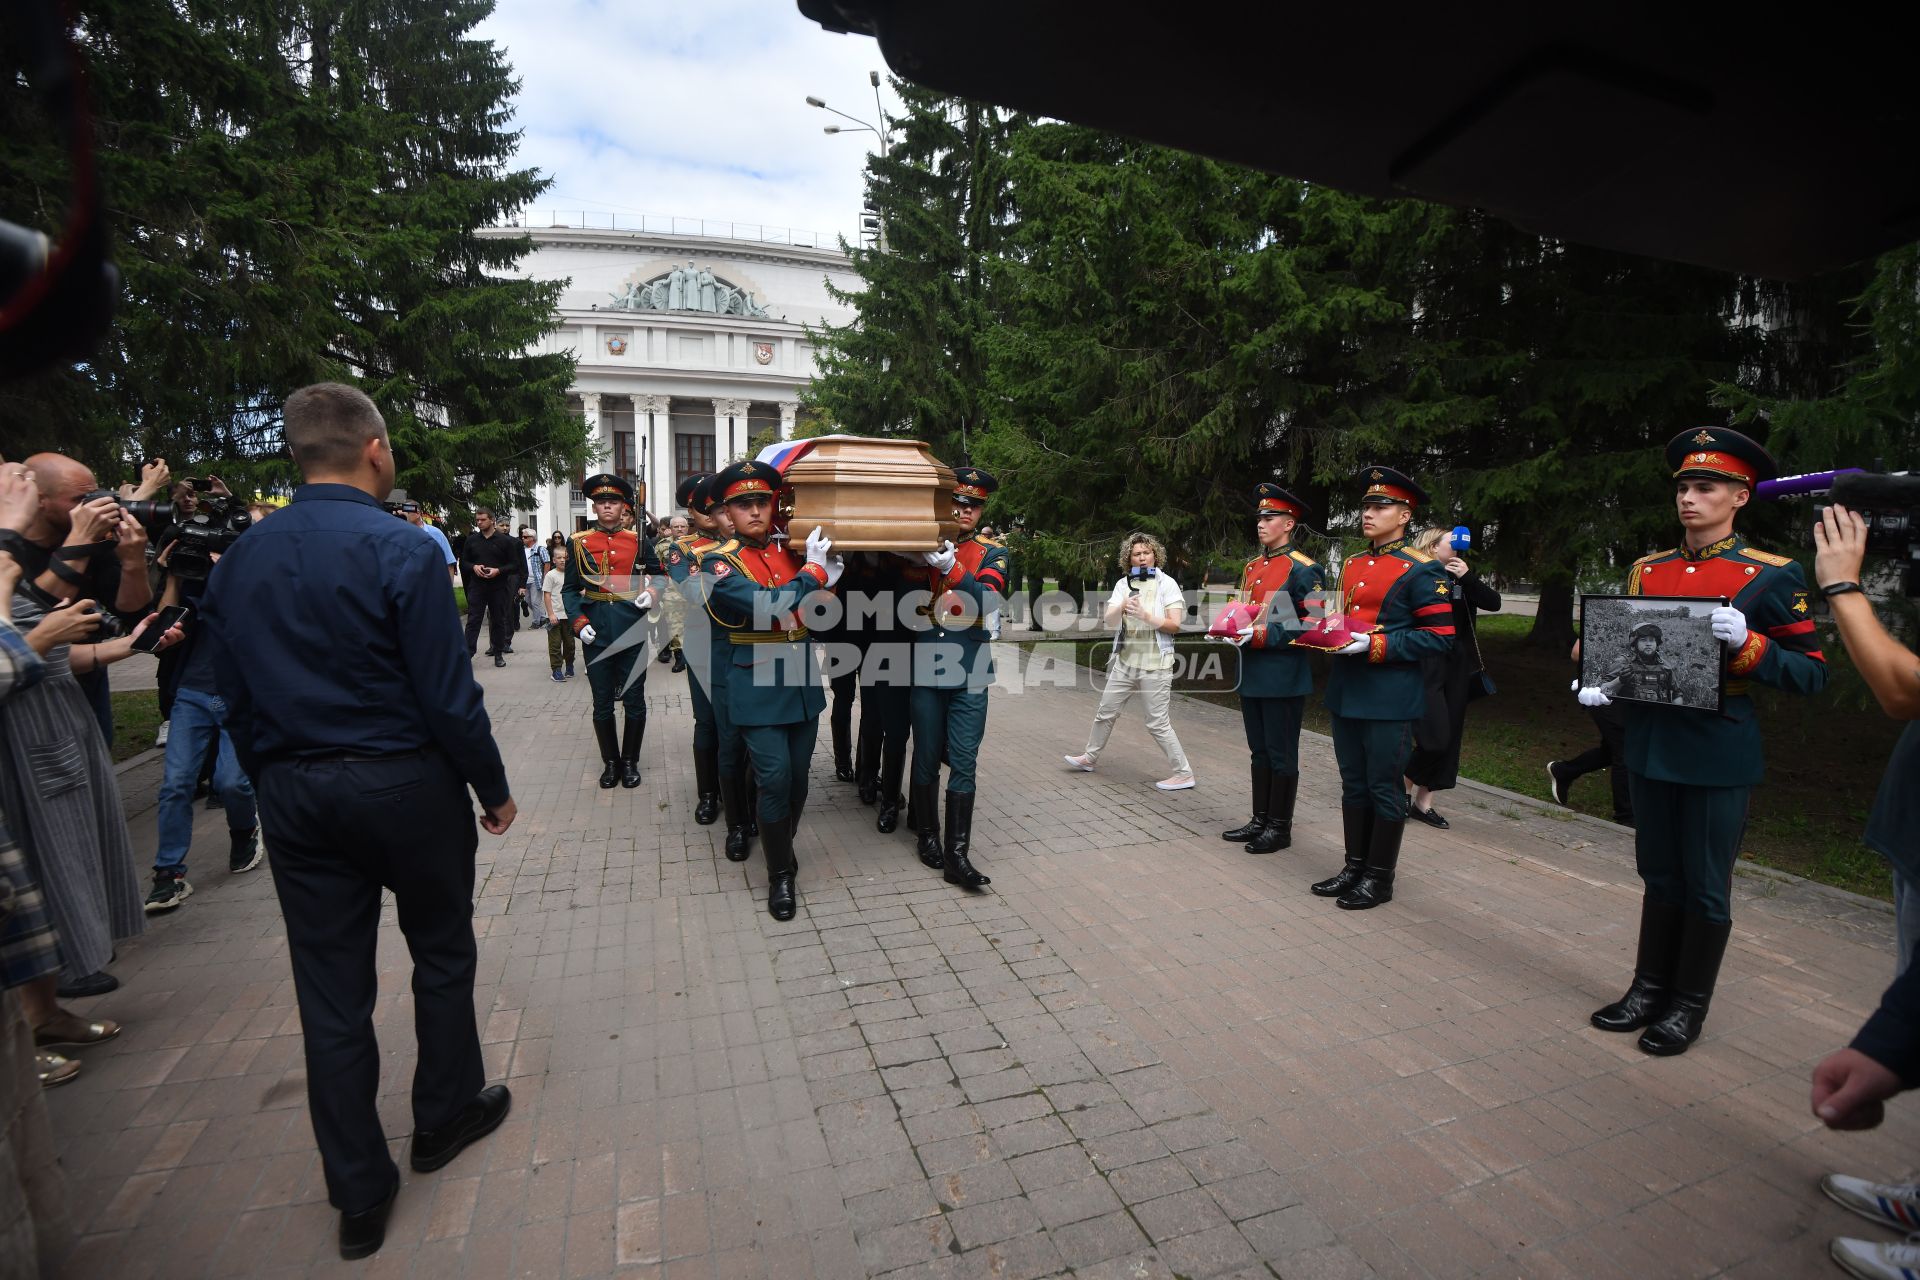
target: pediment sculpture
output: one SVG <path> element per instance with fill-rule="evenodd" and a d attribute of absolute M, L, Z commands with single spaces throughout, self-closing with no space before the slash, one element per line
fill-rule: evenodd
<path fill-rule="evenodd" d="M 607 311 L 687 311 L 752 318 L 768 318 L 769 313 L 753 294 L 716 276 L 710 268 L 698 266 L 690 259 L 684 267 L 678 266 L 646 282 L 629 282 L 621 292 L 613 293 L 609 304 L 596 304 L 592 309 Z"/>

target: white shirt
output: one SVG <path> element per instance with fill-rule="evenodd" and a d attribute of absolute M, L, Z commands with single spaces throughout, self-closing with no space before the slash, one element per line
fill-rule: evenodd
<path fill-rule="evenodd" d="M 1148 623 L 1122 615 L 1121 623 L 1120 659 L 1137 670 L 1163 670 L 1171 667 L 1175 648 L 1173 636 Z M 1139 585 L 1138 593 L 1149 613 L 1163 619 L 1168 610 L 1177 608 L 1183 615 L 1186 604 L 1182 590 L 1170 575 L 1163 571 Z M 1122 576 L 1116 583 L 1107 603 L 1109 607 L 1123 604 L 1131 592 L 1129 577 Z M 1158 644 L 1151 647 L 1145 642 L 1150 634 Z"/>
<path fill-rule="evenodd" d="M 552 618 L 562 618 L 562 595 L 564 583 L 564 574 L 558 567 L 548 569 L 541 580 L 541 589 L 547 600 L 547 611 Z"/>

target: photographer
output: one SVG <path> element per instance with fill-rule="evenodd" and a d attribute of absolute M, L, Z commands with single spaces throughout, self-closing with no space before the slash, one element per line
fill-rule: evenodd
<path fill-rule="evenodd" d="M 83 598 L 99 602 L 107 612 L 99 626 L 103 636 L 123 635 L 143 618 L 154 597 L 146 573 L 147 529 L 136 519 L 127 518 L 116 496 L 101 491 L 92 472 L 78 461 L 58 454 L 41 453 L 24 460 L 35 476 L 40 496 L 37 511 L 7 547 L 22 566 L 23 579 L 54 600 L 68 602 Z M 75 664 L 76 677 L 106 743 L 113 739 L 112 707 L 107 676 L 101 666 Z M 148 481 L 158 474 L 149 466 Z"/>
<path fill-rule="evenodd" d="M 1064 757 L 1075 770 L 1091 773 L 1111 734 L 1114 721 L 1136 691 L 1144 695 L 1147 729 L 1168 759 L 1172 774 L 1153 784 L 1162 791 L 1192 789 L 1195 785 L 1194 774 L 1170 722 L 1170 701 L 1175 657 L 1173 640 L 1187 611 L 1184 595 L 1175 579 L 1160 570 L 1165 551 L 1158 539 L 1144 532 L 1133 532 L 1122 541 L 1118 560 L 1123 571 L 1109 596 L 1104 615 L 1106 625 L 1117 627 L 1105 685 L 1086 748 L 1080 755 Z"/>

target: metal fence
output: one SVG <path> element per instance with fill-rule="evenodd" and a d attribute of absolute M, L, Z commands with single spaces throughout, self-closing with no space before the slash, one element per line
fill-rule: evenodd
<path fill-rule="evenodd" d="M 507 217 L 500 225 L 531 230 L 555 228 L 615 231 L 709 237 L 770 244 L 838 250 L 841 233 L 813 231 L 767 225 L 652 214 L 629 215 L 591 211 L 552 211 L 527 209 Z"/>

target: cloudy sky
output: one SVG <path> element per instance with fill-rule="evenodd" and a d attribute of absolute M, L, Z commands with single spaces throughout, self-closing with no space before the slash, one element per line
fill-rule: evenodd
<path fill-rule="evenodd" d="M 542 205 L 549 211 L 590 211 L 636 220 L 643 214 L 719 220 L 854 236 L 862 191 L 861 165 L 875 143 L 872 133 L 822 134 L 824 124 L 848 123 L 803 103 L 808 94 L 870 122 L 876 111 L 868 70 L 880 70 L 887 109 L 897 110 L 877 44 L 869 38 L 830 34 L 800 16 L 792 0 L 633 0 L 500 0 L 496 12 L 478 31 L 502 46 L 521 81 L 516 124 L 524 133 L 517 164 L 537 168 L 555 180 Z"/>

